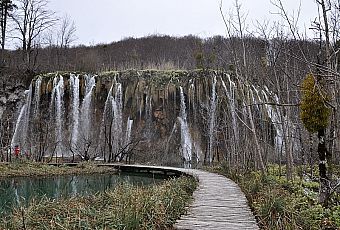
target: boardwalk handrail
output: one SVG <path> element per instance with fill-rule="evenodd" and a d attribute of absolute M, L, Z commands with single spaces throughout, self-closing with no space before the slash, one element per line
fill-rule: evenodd
<path fill-rule="evenodd" d="M 141 165 L 126 164 L 114 163 L 99 163 L 94 165 L 101 167 L 110 167 L 114 168 L 120 172 L 130 172 L 143 173 L 160 174 L 166 176 L 180 176 L 184 175 L 189 176 L 193 176 L 193 175 L 181 170 L 180 168 L 170 167 L 157 166 Z M 79 164 L 77 163 L 48 163 L 48 165 L 59 166 L 76 166 Z"/>

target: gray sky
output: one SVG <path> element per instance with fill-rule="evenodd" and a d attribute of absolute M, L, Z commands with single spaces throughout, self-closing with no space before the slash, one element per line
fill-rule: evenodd
<path fill-rule="evenodd" d="M 77 28 L 77 35 L 78 39 L 75 44 L 90 44 L 107 43 L 120 40 L 126 37 L 140 37 L 153 34 L 163 34 L 179 36 L 191 34 L 203 37 L 209 37 L 215 35 L 225 35 L 225 30 L 219 10 L 219 6 L 220 0 L 95 0 L 50 0 L 50 7 L 60 15 L 67 14 L 74 20 Z M 251 28 L 256 20 L 262 21 L 265 19 L 273 21 L 281 20 L 279 16 L 269 13 L 278 11 L 270 2 L 270 0 L 238 0 L 242 5 L 242 9 L 247 15 L 247 22 Z M 316 6 L 313 0 L 301 0 L 302 8 L 300 20 L 300 28 L 309 27 L 310 21 L 316 17 L 317 13 Z M 282 0 L 289 13 L 291 14 L 299 7 L 299 0 Z M 234 4 L 234 0 L 223 0 L 223 8 L 225 13 L 228 13 Z"/>

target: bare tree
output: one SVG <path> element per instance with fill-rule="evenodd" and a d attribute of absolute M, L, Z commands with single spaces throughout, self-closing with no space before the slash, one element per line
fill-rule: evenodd
<path fill-rule="evenodd" d="M 74 21 L 71 21 L 71 20 L 70 16 L 66 15 L 64 15 L 60 22 L 59 29 L 56 36 L 57 42 L 56 46 L 58 47 L 57 52 L 57 64 L 60 69 L 63 66 L 67 66 L 68 64 L 65 55 L 67 51 L 67 50 L 73 41 L 74 42 L 76 39 L 75 33 L 76 31 L 76 27 Z"/>
<path fill-rule="evenodd" d="M 17 0 L 16 4 L 18 8 L 16 12 L 12 17 L 15 23 L 15 29 L 18 34 L 14 37 L 20 41 L 23 54 L 23 59 L 28 69 L 32 66 L 31 54 L 34 48 L 36 42 L 39 36 L 41 36 L 43 32 L 54 25 L 57 20 L 54 12 L 47 9 L 48 1 L 46 0 Z"/>
<path fill-rule="evenodd" d="M 233 52 L 234 58 L 234 64 L 236 67 L 236 74 L 237 80 L 240 85 L 248 85 L 250 79 L 249 75 L 250 71 L 249 69 L 248 60 L 246 38 L 245 31 L 246 33 L 246 25 L 245 23 L 246 19 L 246 15 L 242 14 L 241 5 L 238 0 L 235 0 L 235 6 L 236 14 L 234 15 L 230 14 L 228 20 L 225 17 L 222 11 L 222 1 L 220 7 L 220 11 L 227 30 L 228 35 Z M 253 112 L 250 106 L 247 106 L 247 112 L 249 117 L 250 129 L 252 133 L 255 144 L 258 163 L 259 163 L 259 167 L 264 174 L 266 173 L 265 166 L 263 159 L 263 151 L 260 145 L 254 121 Z M 241 57 L 237 56 L 236 46 L 233 43 L 232 36 L 235 35 L 239 37 L 241 41 Z M 242 90 L 243 96 L 250 104 L 250 94 L 245 91 L 247 90 Z"/>
<path fill-rule="evenodd" d="M 63 49 L 64 48 L 68 48 L 71 44 L 73 42 L 77 39 L 75 35 L 76 31 L 76 27 L 74 21 L 71 21 L 71 19 L 69 15 L 64 15 L 61 22 L 60 28 L 58 32 L 58 46 Z"/>
<path fill-rule="evenodd" d="M 0 20 L 1 38 L 0 42 L 1 46 L 1 50 L 0 65 L 2 65 L 4 61 L 4 56 L 3 58 L 5 47 L 5 43 L 7 35 L 7 31 L 8 19 L 11 12 L 15 7 L 15 6 L 12 1 L 13 0 L 1 0 L 0 3 Z"/>
<path fill-rule="evenodd" d="M 320 186 L 319 201 L 326 206 L 330 195 L 332 180 L 331 170 L 328 172 L 328 166 L 332 164 L 332 158 L 333 152 L 336 147 L 336 140 L 337 120 L 339 116 L 337 98 L 339 94 L 338 86 L 339 82 L 339 73 L 337 73 L 338 54 L 339 50 L 336 45 L 339 35 L 337 29 L 339 26 L 338 18 L 339 18 L 339 0 L 315 0 L 319 14 L 312 24 L 312 28 L 316 33 L 319 44 L 319 52 L 317 53 L 316 62 L 307 58 L 303 49 L 299 46 L 302 55 L 309 68 L 310 73 L 313 74 L 315 85 L 315 89 L 322 98 L 323 104 L 330 109 L 332 109 L 331 120 L 329 127 L 321 127 L 316 131 L 319 140 L 318 145 Z M 277 0 L 272 2 L 279 10 L 279 14 L 285 19 L 294 38 L 301 40 L 296 24 L 296 20 L 289 17 L 287 12 L 284 7 L 281 0 Z M 328 92 L 330 97 L 325 96 L 324 91 Z"/>

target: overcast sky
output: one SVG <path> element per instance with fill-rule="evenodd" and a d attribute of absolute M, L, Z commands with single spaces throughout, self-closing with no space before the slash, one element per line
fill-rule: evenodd
<path fill-rule="evenodd" d="M 191 34 L 203 37 L 209 37 L 215 35 L 225 35 L 225 30 L 219 10 L 220 0 L 95 0 L 50 0 L 50 7 L 60 15 L 67 14 L 74 20 L 77 28 L 77 44 L 91 45 L 101 43 L 107 43 L 120 40 L 126 37 L 140 37 L 155 34 L 164 34 L 178 36 Z M 280 20 L 279 15 L 271 14 L 278 11 L 270 2 L 270 0 L 238 0 L 242 5 L 242 9 L 247 15 L 247 19 L 250 29 L 256 20 L 262 21 L 267 20 L 276 21 Z M 316 17 L 317 12 L 314 0 L 301 0 L 302 10 L 300 20 L 300 28 L 306 27 L 310 27 L 310 21 Z M 288 12 L 291 14 L 299 7 L 299 0 L 282 0 Z M 234 5 L 234 0 L 223 0 L 223 10 L 227 14 Z"/>

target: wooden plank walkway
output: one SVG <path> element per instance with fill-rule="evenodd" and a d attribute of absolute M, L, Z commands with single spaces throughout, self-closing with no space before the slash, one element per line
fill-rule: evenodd
<path fill-rule="evenodd" d="M 249 207 L 245 196 L 236 183 L 225 177 L 220 175 L 199 170 L 191 169 L 179 169 L 180 171 L 197 177 L 199 181 L 199 186 L 193 195 L 194 201 L 190 206 L 187 214 L 181 217 L 182 218 L 175 223 L 175 229 L 194 229 L 201 230 L 205 229 L 218 230 L 248 230 L 259 229 L 254 216 Z"/>

